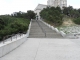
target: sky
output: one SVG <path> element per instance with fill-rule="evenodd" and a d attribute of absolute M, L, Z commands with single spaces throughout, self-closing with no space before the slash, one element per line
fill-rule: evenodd
<path fill-rule="evenodd" d="M 22 11 L 23 12 L 27 12 L 27 10 L 34 10 L 37 6 L 39 4 L 47 4 L 47 0 L 0 0 L 0 15 L 9 14 L 14 13 L 12 12 L 17 12 Z M 67 0 L 68 7 L 69 5 L 74 7 L 75 8 L 80 8 L 80 0 Z"/>

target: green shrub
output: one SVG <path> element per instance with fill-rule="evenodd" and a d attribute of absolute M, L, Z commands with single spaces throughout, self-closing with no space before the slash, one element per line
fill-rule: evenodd
<path fill-rule="evenodd" d="M 17 29 L 17 30 L 18 33 L 22 33 L 26 31 L 27 31 L 28 27 L 28 25 L 26 24 L 21 23 L 17 22 L 13 22 L 15 23 L 12 23 L 10 27 L 16 29 Z"/>
<path fill-rule="evenodd" d="M 17 18 L 9 16 L 0 16 L 1 20 L 0 18 L 0 29 L 1 27 L 0 32 L 0 41 L 2 41 L 5 36 L 6 38 L 6 36 L 14 34 L 27 32 L 29 23 L 30 23 L 30 20 L 29 20 L 22 18 Z M 4 22 L 5 22 L 5 23 L 4 24 Z"/>
<path fill-rule="evenodd" d="M 60 7 L 55 7 L 57 8 L 53 7 L 48 7 L 44 9 L 40 12 L 40 16 L 45 20 L 52 22 L 54 25 L 54 26 L 58 26 L 62 25 L 63 21 L 62 19 L 63 17 Z"/>
<path fill-rule="evenodd" d="M 79 25 L 80 25 L 80 17 L 78 18 L 77 18 L 73 20 L 74 22 L 75 23 Z"/>
<path fill-rule="evenodd" d="M 3 20 L 0 18 L 0 30 L 4 28 L 5 25 Z"/>

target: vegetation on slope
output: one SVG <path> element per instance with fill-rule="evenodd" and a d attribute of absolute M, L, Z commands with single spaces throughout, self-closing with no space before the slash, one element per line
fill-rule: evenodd
<path fill-rule="evenodd" d="M 63 21 L 62 20 L 63 16 L 60 8 L 58 7 L 54 8 L 56 7 L 48 7 L 44 9 L 40 12 L 41 17 L 46 20 L 51 22 L 55 25 L 53 26 L 58 26 L 62 24 Z"/>
<path fill-rule="evenodd" d="M 80 9 L 75 9 L 71 6 L 68 7 L 63 7 L 63 10 L 62 10 L 58 7 L 54 8 L 56 7 L 48 7 L 44 9 L 40 12 L 41 18 L 45 20 L 47 22 L 51 23 L 51 25 L 57 26 L 61 26 L 65 21 L 64 18 L 66 15 L 66 19 L 67 17 L 71 19 L 70 20 L 68 19 L 67 18 L 66 23 L 67 21 L 72 23 L 69 24 L 73 23 L 78 24 L 80 25 Z"/>
<path fill-rule="evenodd" d="M 8 15 L 1 15 L 0 18 L 0 41 L 3 41 L 4 37 L 5 39 L 9 37 L 6 37 L 13 34 L 23 33 L 26 33 L 28 29 L 29 24 L 31 19 L 35 18 L 35 14 L 36 15 L 33 11 L 29 10 L 31 11 L 26 12 L 28 13 L 16 12 L 17 13 L 10 15 L 12 16 Z"/>
<path fill-rule="evenodd" d="M 76 24 L 80 25 L 80 9 L 75 9 L 71 6 L 67 7 L 64 7 L 63 12 L 63 14 L 73 19 L 71 20 Z"/>

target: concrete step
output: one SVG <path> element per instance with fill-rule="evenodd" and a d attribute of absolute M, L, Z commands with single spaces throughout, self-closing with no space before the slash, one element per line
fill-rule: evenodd
<path fill-rule="evenodd" d="M 44 33 L 30 33 L 30 35 L 44 35 Z"/>
<path fill-rule="evenodd" d="M 54 34 L 49 33 L 47 34 L 46 32 L 46 37 L 58 38 L 64 38 L 59 34 L 54 33 Z"/>
<path fill-rule="evenodd" d="M 31 35 L 28 37 L 37 37 L 35 38 L 40 37 L 45 37 L 45 35 Z"/>
<path fill-rule="evenodd" d="M 29 38 L 63 38 L 60 34 L 50 28 L 40 21 L 38 21 L 38 22 L 35 20 L 33 20 L 31 25 L 30 34 L 29 34 Z M 45 33 L 43 33 L 43 30 L 45 31 Z M 46 37 L 45 37 L 45 33 L 46 33 Z M 42 30 L 42 29 L 44 29 Z"/>
<path fill-rule="evenodd" d="M 34 32 L 38 33 L 42 33 L 42 30 L 30 30 L 31 33 L 36 33 Z"/>
<path fill-rule="evenodd" d="M 29 30 L 32 31 L 43 31 L 40 29 L 35 29 L 37 30 L 34 29 Z"/>

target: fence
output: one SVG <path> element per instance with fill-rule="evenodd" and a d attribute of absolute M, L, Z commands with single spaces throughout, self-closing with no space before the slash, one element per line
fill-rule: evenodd
<path fill-rule="evenodd" d="M 0 42 L 0 44 L 6 44 L 4 43 L 9 42 L 17 40 L 25 36 L 27 34 L 22 34 L 18 33 L 20 34 L 15 34 L 9 35 L 3 38 L 3 41 Z"/>
<path fill-rule="evenodd" d="M 2 39 L 4 40 L 0 42 L 0 44 L 6 44 L 4 43 L 14 41 L 20 39 L 25 36 L 28 37 L 29 37 L 30 30 L 32 21 L 32 19 L 31 19 L 27 32 L 27 33 L 22 34 L 24 33 L 20 33 L 16 34 L 8 35 Z"/>

